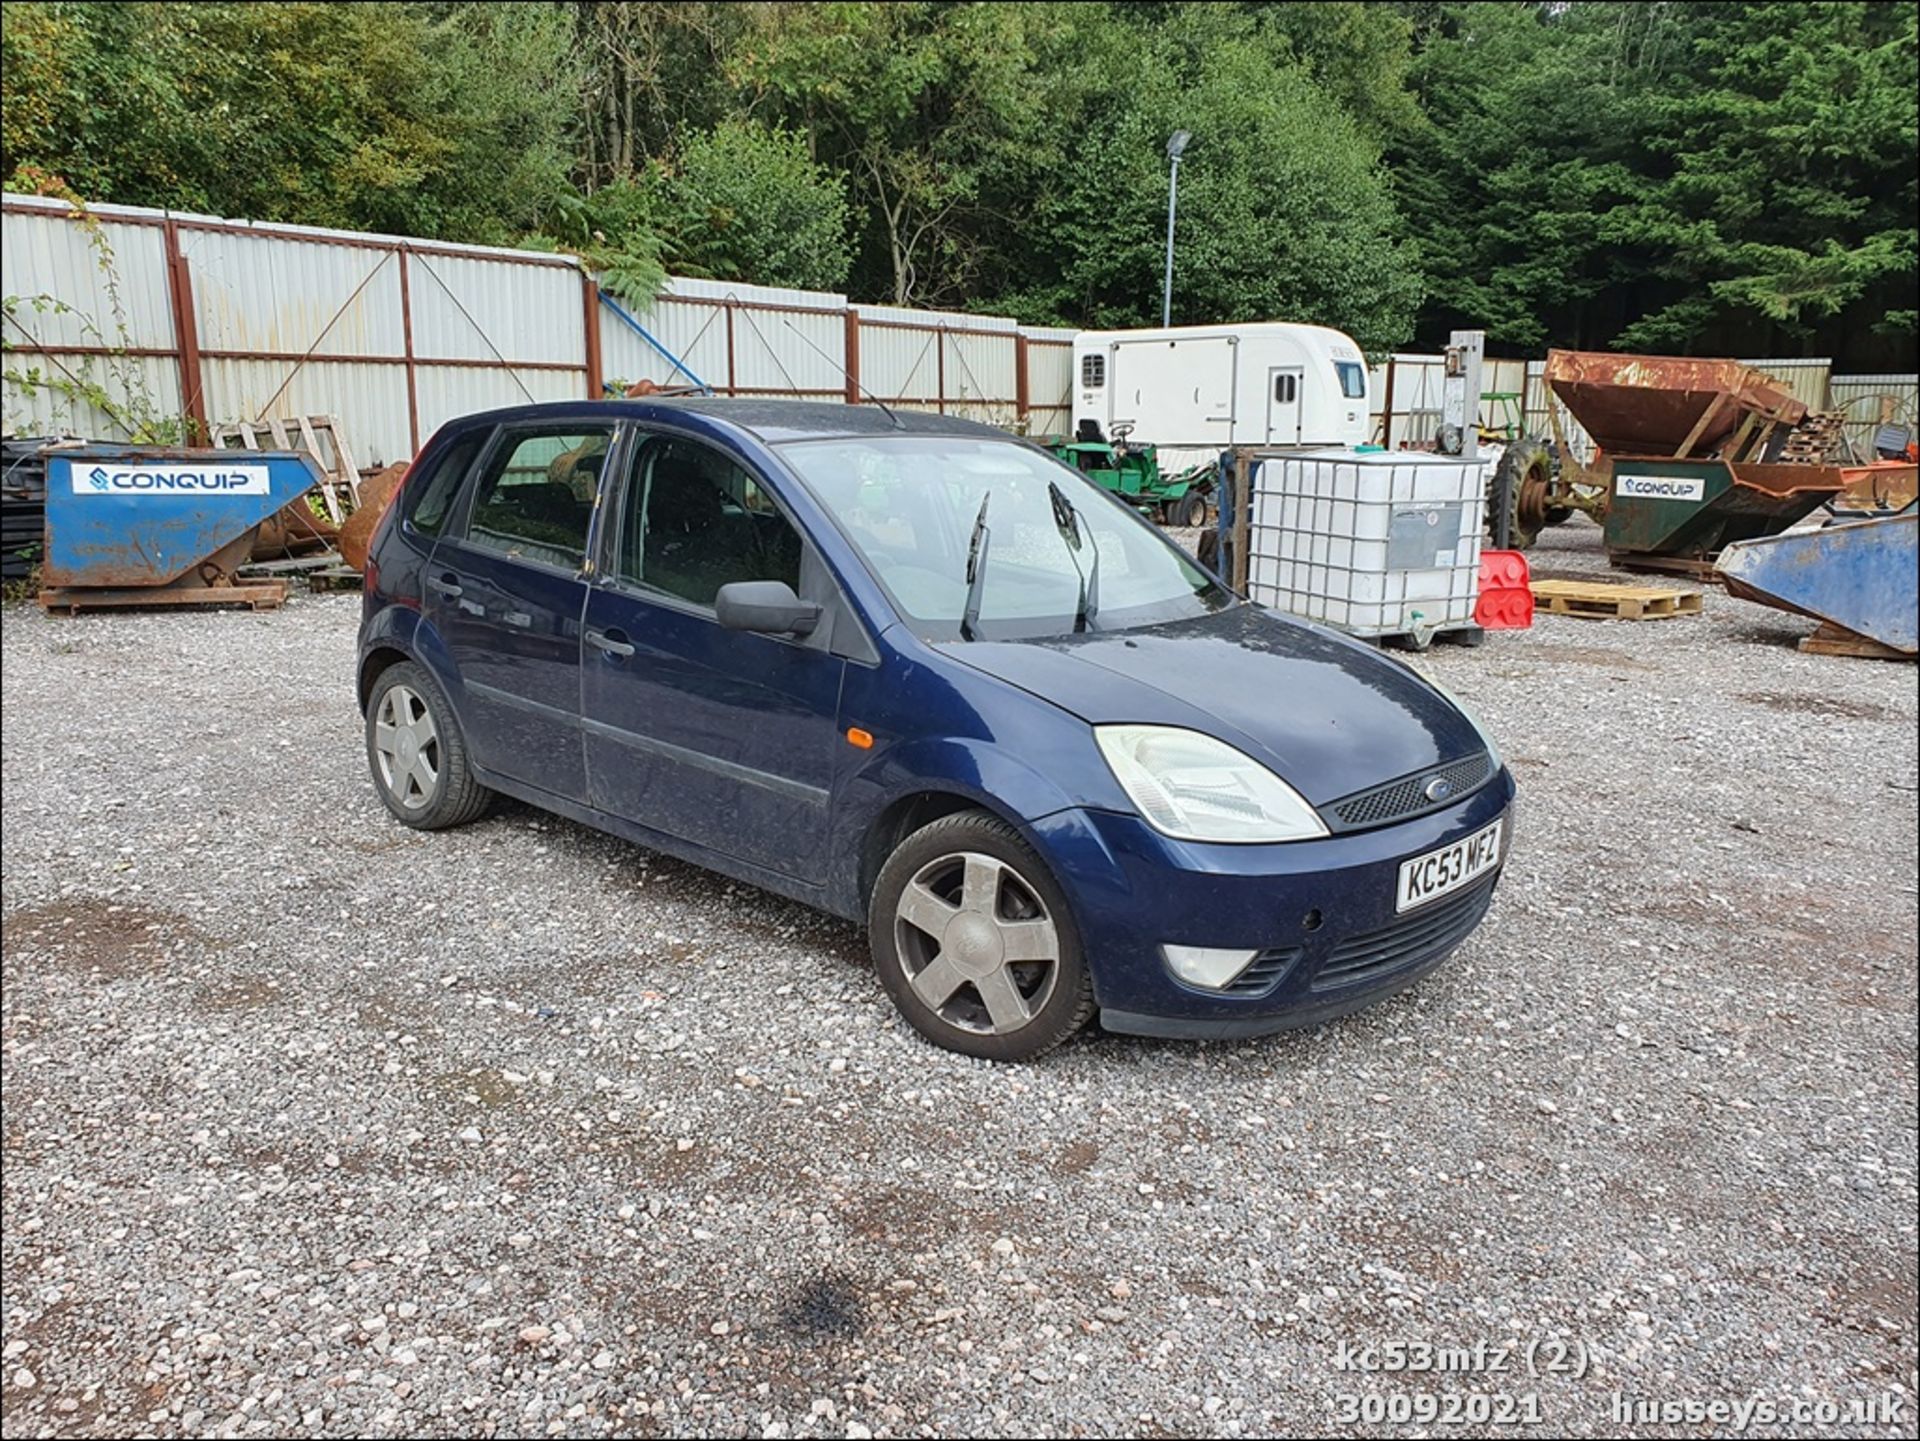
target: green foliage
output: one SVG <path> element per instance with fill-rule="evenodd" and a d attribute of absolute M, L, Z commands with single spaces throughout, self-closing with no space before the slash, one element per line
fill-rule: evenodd
<path fill-rule="evenodd" d="M 960 303 L 992 221 L 981 204 L 986 178 L 1010 163 L 1041 123 L 1044 92 L 1034 73 L 1036 31 L 1050 22 L 1055 6 L 1009 4 L 952 5 L 910 0 L 906 3 L 780 4 L 760 7 L 760 23 L 734 58 L 731 73 L 752 104 L 814 137 L 822 158 L 846 172 L 865 213 L 864 289 L 900 304 Z"/>
<path fill-rule="evenodd" d="M 1292 319 L 1338 326 L 1377 353 L 1408 335 L 1422 287 L 1412 248 L 1400 239 L 1390 192 L 1373 146 L 1310 75 L 1286 60 L 1286 47 L 1241 13 L 1202 5 L 1154 33 L 1128 37 L 1098 67 L 1099 82 L 1084 94 L 1060 172 L 1036 207 L 1037 230 L 1051 242 L 1028 250 L 1027 281 L 1013 308 L 1031 318 L 1101 326 L 1158 323 L 1161 299 L 1168 183 L 1165 137 L 1182 128 L 1196 137 L 1181 165 L 1174 296 L 1176 322 Z"/>
<path fill-rule="evenodd" d="M 848 206 L 842 178 L 810 158 L 803 136 L 731 119 L 684 140 L 673 168 L 659 178 L 659 222 L 668 239 L 668 258 L 674 271 L 716 279 L 833 291 L 846 283 L 851 261 Z"/>
<path fill-rule="evenodd" d="M 1182 321 L 1296 317 L 1343 326 L 1374 351 L 1471 323 L 1511 349 L 1563 344 L 1740 353 L 1832 352 L 1857 369 L 1915 366 L 1919 41 L 1913 4 L 1679 0 L 1329 0 L 1315 5 L 834 0 L 824 4 L 550 0 L 518 4 L 11 0 L 0 12 L 0 170 L 21 185 L 59 177 L 90 198 L 575 252 L 627 301 L 644 305 L 666 268 L 740 281 L 847 290 L 862 299 L 992 310 L 1072 324 L 1136 323 L 1157 318 L 1170 131 L 1196 135 L 1182 170 L 1174 313 Z"/>
<path fill-rule="evenodd" d="M 460 6 L 439 20 L 417 5 L 294 3 L 37 3 L 15 0 L 4 13 L 6 86 L 1 164 L 8 175 L 29 164 L 60 174 L 88 197 L 294 222 L 483 241 L 505 241 L 532 224 L 546 200 L 565 186 L 569 154 L 565 130 L 574 86 L 565 18 L 546 6 Z M 16 64 L 29 83 L 14 84 Z"/>
<path fill-rule="evenodd" d="M 1453 323 L 1483 324 L 1492 338 L 1531 348 L 1553 343 L 1664 351 L 1769 354 L 1798 350 L 1851 356 L 1874 365 L 1912 365 L 1916 260 L 1916 9 L 1910 5 L 1641 3 L 1555 7 L 1461 3 L 1429 7 L 1413 80 L 1427 119 L 1398 155 L 1401 197 L 1440 283 L 1422 328 L 1431 341 Z"/>

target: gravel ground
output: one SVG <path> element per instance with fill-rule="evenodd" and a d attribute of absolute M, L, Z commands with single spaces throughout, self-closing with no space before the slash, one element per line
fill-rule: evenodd
<path fill-rule="evenodd" d="M 1915 670 L 1796 653 L 1811 623 L 1710 594 L 1704 617 L 1635 624 L 1561 620 L 1417 659 L 1482 711 L 1523 786 L 1517 845 L 1490 921 L 1448 966 L 1392 1002 L 1315 1033 L 1205 1048 L 1089 1034 L 1035 1068 L 997 1068 L 930 1049 L 891 1013 L 853 928 L 517 806 L 463 832 L 421 837 L 390 823 L 369 789 L 348 689 L 358 598 L 300 595 L 280 613 L 45 618 L 16 606 L 4 618 L 4 1416 L 7 1435 L 248 1434 L 1232 1435 L 1396 1430 L 1338 1399 L 1533 1394 L 1547 1434 L 1702 1434 L 1620 1422 L 1613 1401 L 1900 1399 L 1890 1423 L 1754 1427 L 1755 1434 L 1914 1435 L 1916 1270 Z M 1343 1371 L 1341 1346 L 1484 1344 L 1497 1374 Z M 1536 570 L 1598 571 L 1597 536 L 1582 522 L 1548 534 Z M 1516 1428 L 1435 1424 L 1397 1430 L 1455 1435 Z"/>

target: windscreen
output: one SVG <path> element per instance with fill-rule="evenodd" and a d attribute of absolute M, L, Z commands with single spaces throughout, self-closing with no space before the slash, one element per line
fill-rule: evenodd
<path fill-rule="evenodd" d="M 958 638 L 969 598 L 969 552 L 984 503 L 987 515 L 980 547 L 977 639 L 1019 639 L 1089 630 L 1123 629 L 1206 614 L 1236 601 L 1143 518 L 1071 469 L 1021 442 L 963 437 L 865 436 L 785 445 L 782 453 L 856 549 L 909 624 L 928 639 Z"/>

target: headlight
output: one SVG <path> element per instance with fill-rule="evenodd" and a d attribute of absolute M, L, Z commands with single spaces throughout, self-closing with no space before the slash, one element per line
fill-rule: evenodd
<path fill-rule="evenodd" d="M 1214 842 L 1277 842 L 1327 836 L 1329 832 L 1313 809 L 1292 788 L 1266 768 L 1220 740 L 1193 730 L 1158 725 L 1106 725 L 1093 728 L 1098 745 L 1115 777 L 1144 818 L 1160 832 L 1181 839 Z"/>

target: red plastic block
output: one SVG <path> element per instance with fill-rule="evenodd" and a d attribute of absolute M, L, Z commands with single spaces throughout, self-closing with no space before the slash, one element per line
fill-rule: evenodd
<path fill-rule="evenodd" d="M 1475 624 L 1486 630 L 1530 628 L 1533 620 L 1534 602 L 1530 586 L 1530 571 L 1524 555 L 1519 551 L 1483 549 L 1481 559 L 1478 597 L 1475 610 Z"/>

